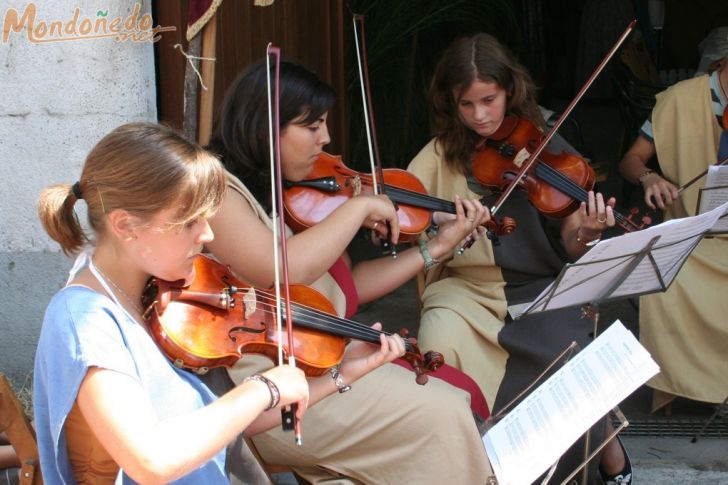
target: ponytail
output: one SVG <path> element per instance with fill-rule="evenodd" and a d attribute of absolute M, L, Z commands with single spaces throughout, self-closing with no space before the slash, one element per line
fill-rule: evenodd
<path fill-rule="evenodd" d="M 38 213 L 43 226 L 50 237 L 59 243 L 64 253 L 68 255 L 77 253 L 84 245 L 89 240 L 81 226 L 74 208 L 75 203 L 79 200 L 70 184 L 57 184 L 45 188 L 40 195 L 38 205 Z"/>

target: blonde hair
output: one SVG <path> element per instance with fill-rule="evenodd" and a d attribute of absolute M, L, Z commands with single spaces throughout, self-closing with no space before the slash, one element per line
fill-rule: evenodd
<path fill-rule="evenodd" d="M 59 184 L 48 186 L 40 194 L 38 206 L 39 217 L 48 235 L 60 244 L 65 254 L 77 253 L 89 239 L 80 224 L 73 207 L 80 197 L 87 201 L 88 223 L 98 238 L 105 232 L 106 215 L 117 209 L 122 209 L 144 221 L 149 221 L 159 211 L 172 207 L 180 208 L 173 224 L 183 224 L 201 216 L 210 217 L 222 203 L 226 185 L 225 175 L 221 164 L 213 155 L 167 126 L 150 123 L 128 123 L 117 128 L 102 138 L 87 156 L 79 182 L 75 185 Z"/>

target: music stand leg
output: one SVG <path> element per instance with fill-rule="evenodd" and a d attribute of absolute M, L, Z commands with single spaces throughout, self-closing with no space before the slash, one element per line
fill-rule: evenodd
<path fill-rule="evenodd" d="M 583 311 L 583 315 L 592 319 L 594 323 L 593 334 L 593 338 L 596 338 L 598 334 L 599 314 L 599 303 L 595 301 L 589 304 Z M 591 427 L 585 432 L 584 443 L 584 461 L 585 463 L 589 460 L 591 444 Z M 581 485 L 589 485 L 589 465 L 585 464 L 581 472 Z"/>
<path fill-rule="evenodd" d="M 724 408 L 728 402 L 728 397 L 727 395 L 723 402 L 718 406 L 713 414 L 706 422 L 700 430 L 691 440 L 692 443 L 696 443 L 698 439 L 712 422 Z"/>

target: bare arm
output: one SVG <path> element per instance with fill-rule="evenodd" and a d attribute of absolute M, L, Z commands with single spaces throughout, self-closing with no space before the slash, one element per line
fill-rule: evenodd
<path fill-rule="evenodd" d="M 160 420 L 154 410 L 145 390 L 135 379 L 115 371 L 95 367 L 89 369 L 81 385 L 77 398 L 80 409 L 96 436 L 118 465 L 135 480 L 142 483 L 166 483 L 199 468 L 230 442 L 258 416 L 270 403 L 270 393 L 265 383 L 246 381 L 209 405 L 190 413 Z M 280 389 L 280 405 L 298 402 L 300 414 L 307 408 L 308 387 L 301 371 L 288 366 L 280 366 L 265 373 Z"/>
<path fill-rule="evenodd" d="M 424 269 L 424 260 L 419 247 L 416 246 L 400 253 L 396 259 L 387 256 L 358 263 L 352 270 L 360 302 L 365 303 L 383 296 L 398 288 Z M 477 200 L 462 200 L 458 197 L 455 201 L 456 209 L 456 215 L 443 215 L 444 221 L 440 222 L 438 234 L 426 243 L 429 253 L 434 260 L 441 260 L 447 255 L 470 234 L 477 239 L 483 232 L 476 229 L 490 218 L 488 210 Z"/>
<path fill-rule="evenodd" d="M 626 180 L 635 184 L 642 184 L 644 191 L 646 204 L 653 209 L 657 207 L 663 209 L 667 206 L 671 205 L 673 200 L 679 195 L 676 187 L 657 173 L 649 170 L 646 163 L 656 154 L 655 144 L 643 136 L 638 136 L 634 143 L 625 154 L 619 165 L 619 171 Z"/>
<path fill-rule="evenodd" d="M 398 224 L 395 210 L 390 200 L 380 196 L 362 196 L 350 199 L 320 223 L 287 239 L 289 275 L 291 283 L 310 284 L 327 271 L 341 255 L 362 225 L 373 228 L 375 222 L 390 221 L 394 238 L 398 237 Z M 274 280 L 274 264 L 272 250 L 273 233 L 255 214 L 243 197 L 230 189 L 221 208 L 210 221 L 215 237 L 207 246 L 221 261 L 229 265 L 245 281 L 259 287 L 269 288 Z M 385 224 L 377 224 L 381 229 Z"/>
<path fill-rule="evenodd" d="M 399 357 L 404 354 L 404 341 L 397 335 L 385 336 L 381 333 L 379 346 L 360 341 L 353 341 L 348 345 L 343 359 L 340 364 L 340 374 L 344 383 L 351 384 L 378 367 Z M 326 374 L 324 376 L 313 378 L 308 378 L 310 394 L 309 399 L 309 406 L 312 406 L 325 397 L 339 390 L 330 375 Z M 254 435 L 267 430 L 280 424 L 280 412 L 278 408 L 264 413 L 244 431 L 248 435 Z M 380 323 L 376 323 L 372 327 L 379 331 L 382 327 Z"/>
<path fill-rule="evenodd" d="M 15 450 L 12 445 L 6 444 L 0 444 L 0 470 L 2 469 L 14 467 L 19 467 L 20 463 L 19 459 Z"/>
<path fill-rule="evenodd" d="M 389 221 L 392 228 L 392 236 L 395 241 L 398 236 L 398 222 L 394 206 L 388 198 L 381 196 L 361 196 L 349 200 L 320 223 L 287 239 L 289 277 L 291 282 L 309 284 L 325 273 L 344 252 L 347 246 L 362 225 L 371 228 L 378 222 Z M 236 192 L 229 190 L 222 207 L 210 221 L 215 238 L 207 247 L 223 262 L 229 265 L 245 281 L 255 286 L 266 288 L 272 286 L 274 275 L 272 251 L 272 232 L 256 215 L 245 199 Z M 402 355 L 404 348 L 398 336 L 383 337 L 379 347 L 361 342 L 353 342 L 347 346 L 347 351 L 339 368 L 344 382 L 351 383 L 377 367 Z M 309 379 L 311 405 L 338 390 L 330 376 L 326 375 L 322 377 Z M 246 434 L 254 435 L 280 424 L 280 413 L 273 410 L 264 413 L 246 429 Z M 385 223 L 380 223 L 377 230 L 384 231 Z"/>

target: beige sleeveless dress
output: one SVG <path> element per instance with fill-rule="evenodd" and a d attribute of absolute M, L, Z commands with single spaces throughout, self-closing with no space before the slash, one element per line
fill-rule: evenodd
<path fill-rule="evenodd" d="M 283 431 L 278 427 L 254 437 L 253 441 L 266 463 L 291 466 L 298 474 L 312 483 L 340 484 L 349 483 L 385 484 L 422 483 L 479 484 L 493 474 L 469 406 L 469 394 L 439 379 L 431 379 L 424 387 L 415 383 L 415 374 L 396 364 L 386 364 L 352 384 L 352 390 L 343 394 L 332 394 L 308 410 L 302 420 L 303 447 L 295 445 L 292 434 Z M 344 314 L 345 304 L 343 293 L 330 275 L 326 273 L 312 285 L 332 301 L 340 315 Z M 228 373 L 237 384 L 250 374 L 272 366 L 268 359 L 246 356 Z M 229 186 L 249 203 L 260 219 L 270 226 L 272 221 L 250 193 L 235 176 L 229 175 Z"/>

